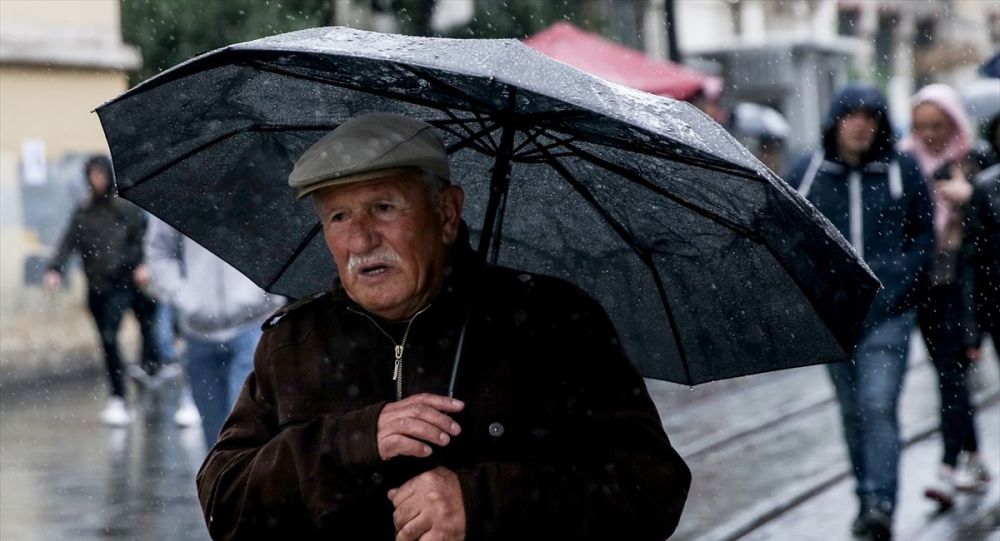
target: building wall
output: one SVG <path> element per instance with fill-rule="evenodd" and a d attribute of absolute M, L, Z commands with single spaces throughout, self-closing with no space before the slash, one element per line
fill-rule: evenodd
<path fill-rule="evenodd" d="M 70 68 L 56 69 L 34 66 L 0 65 L 0 129 L 0 149 L 18 154 L 25 139 L 40 138 L 44 140 L 46 153 L 49 158 L 55 158 L 67 152 L 107 152 L 107 147 L 98 117 L 93 111 L 98 106 L 127 90 L 127 76 L 122 72 Z"/>
<path fill-rule="evenodd" d="M 96 343 L 88 316 L 83 308 L 82 279 L 71 275 L 68 289 L 50 296 L 25 281 L 39 273 L 25 273 L 48 255 L 71 210 L 84 193 L 81 163 L 87 154 L 108 151 L 99 120 L 93 109 L 127 89 L 126 70 L 140 66 L 138 50 L 121 42 L 119 0 L 0 0 L 0 375 L 5 381 L 60 370 L 69 358 L 96 357 Z M 73 355 L 59 355 L 64 349 Z"/>

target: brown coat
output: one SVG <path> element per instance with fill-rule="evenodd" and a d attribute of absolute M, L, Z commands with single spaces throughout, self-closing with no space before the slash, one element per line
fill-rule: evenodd
<path fill-rule="evenodd" d="M 429 309 L 413 321 L 404 356 L 404 394 L 446 392 L 458 330 L 473 292 L 475 309 L 469 324 L 456 397 L 466 401 L 466 409 L 456 417 L 464 432 L 427 459 L 397 458 L 386 462 L 379 459 L 375 435 L 380 409 L 395 396 L 393 343 L 338 289 L 279 314 L 267 326 L 256 353 L 255 366 L 221 434 L 198 474 L 199 494 L 211 534 L 217 539 L 266 539 L 393 540 L 392 506 L 385 493 L 418 473 L 442 464 L 459 474 L 467 517 L 467 540 L 600 539 L 663 540 L 675 529 L 689 488 L 690 472 L 670 445 L 643 382 L 625 356 L 604 310 L 584 293 L 561 280 L 494 267 L 478 270 L 470 262 L 458 265 Z M 377 322 L 392 334 L 391 325 Z"/>

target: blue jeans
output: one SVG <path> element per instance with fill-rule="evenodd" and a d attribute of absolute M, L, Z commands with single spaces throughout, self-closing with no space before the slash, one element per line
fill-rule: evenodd
<path fill-rule="evenodd" d="M 193 398 L 201 416 L 206 448 L 213 446 L 225 421 L 237 398 L 243 384 L 253 368 L 253 360 L 255 348 L 262 333 L 257 325 L 251 324 L 232 339 L 224 342 L 208 341 L 190 337 L 186 338 L 187 346 L 187 370 Z"/>
<path fill-rule="evenodd" d="M 173 363 L 177 358 L 177 353 L 174 344 L 174 308 L 169 304 L 165 302 L 158 302 L 155 316 L 154 331 L 156 343 L 161 357 L 162 364 Z"/>
<path fill-rule="evenodd" d="M 866 329 L 865 334 L 856 348 L 852 360 L 828 365 L 829 371 L 840 407 L 846 444 L 856 480 L 856 493 L 864 506 L 877 506 L 891 514 L 895 507 L 901 446 L 898 416 L 898 403 L 906 370 L 908 339 L 915 322 L 914 313 L 905 313 Z"/>

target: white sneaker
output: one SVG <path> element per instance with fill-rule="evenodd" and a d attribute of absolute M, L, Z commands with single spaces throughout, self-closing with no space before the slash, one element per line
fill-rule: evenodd
<path fill-rule="evenodd" d="M 129 425 L 131 421 L 131 414 L 127 409 L 123 399 L 117 396 L 113 396 L 109 398 L 105 408 L 99 414 L 98 418 L 101 423 L 113 427 L 125 427 Z"/>
<path fill-rule="evenodd" d="M 960 462 L 955 475 L 955 486 L 959 491 L 974 492 L 984 492 L 991 480 L 991 474 L 981 459 L 978 454 L 964 453 L 961 458 Z"/>
<path fill-rule="evenodd" d="M 936 481 L 926 488 L 924 492 L 925 497 L 936 502 L 941 510 L 947 510 L 954 506 L 955 500 L 955 469 L 950 466 L 942 464 L 939 471 Z"/>
<path fill-rule="evenodd" d="M 197 427 L 201 425 L 201 418 L 198 410 L 191 397 L 189 392 L 183 392 L 181 396 L 179 406 L 174 415 L 174 420 L 177 426 L 184 428 Z"/>

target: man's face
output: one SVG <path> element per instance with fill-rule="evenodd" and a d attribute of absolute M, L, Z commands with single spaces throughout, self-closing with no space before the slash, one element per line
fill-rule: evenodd
<path fill-rule="evenodd" d="M 927 149 L 933 154 L 939 154 L 944 151 L 956 132 L 956 126 L 948 115 L 936 105 L 929 103 L 924 103 L 914 108 L 911 129 L 915 137 L 922 141 Z"/>
<path fill-rule="evenodd" d="M 865 109 L 857 109 L 842 117 L 838 125 L 838 142 L 841 152 L 859 157 L 867 152 L 874 143 L 878 126 L 878 120 L 875 114 Z"/>
<path fill-rule="evenodd" d="M 342 283 L 349 297 L 372 313 L 389 320 L 408 318 L 426 305 L 440 289 L 444 276 L 447 249 L 456 239 L 464 196 L 460 187 L 448 186 L 440 194 L 440 209 L 435 209 L 428 186 L 416 173 L 404 173 L 359 183 L 322 189 L 316 193 L 315 199 L 327 244 L 336 262 Z"/>
<path fill-rule="evenodd" d="M 87 172 L 87 178 L 94 194 L 101 195 L 107 192 L 110 182 L 109 176 L 106 170 L 102 167 L 98 166 L 94 166 L 89 168 Z"/>

